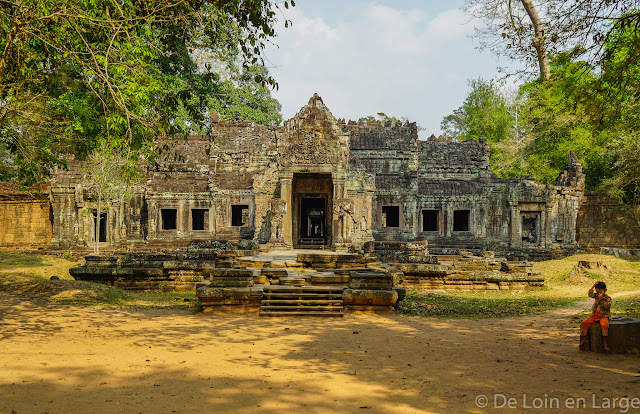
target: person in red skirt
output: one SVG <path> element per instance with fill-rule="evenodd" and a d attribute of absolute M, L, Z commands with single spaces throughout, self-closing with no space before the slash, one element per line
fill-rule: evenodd
<path fill-rule="evenodd" d="M 590 289 L 587 295 L 595 299 L 592 309 L 592 315 L 580 323 L 580 349 L 585 349 L 587 342 L 587 332 L 591 324 L 595 322 L 600 322 L 603 338 L 603 346 L 605 351 L 609 351 L 608 340 L 608 333 L 611 302 L 612 301 L 610 296 L 606 294 L 607 289 L 605 283 L 601 281 L 597 281 Z"/>

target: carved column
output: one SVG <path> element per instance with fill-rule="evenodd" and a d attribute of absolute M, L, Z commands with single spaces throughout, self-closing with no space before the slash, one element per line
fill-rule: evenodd
<path fill-rule="evenodd" d="M 281 188 L 281 198 L 286 204 L 284 207 L 284 212 L 282 221 L 283 231 L 283 237 L 285 246 L 289 248 L 293 248 L 293 239 L 292 216 L 292 175 L 290 176 L 284 176 L 280 178 Z"/>
<path fill-rule="evenodd" d="M 510 203 L 511 216 L 510 239 L 510 243 L 513 245 L 520 245 L 522 242 L 522 237 L 520 231 L 520 219 L 518 211 L 517 203 Z"/>

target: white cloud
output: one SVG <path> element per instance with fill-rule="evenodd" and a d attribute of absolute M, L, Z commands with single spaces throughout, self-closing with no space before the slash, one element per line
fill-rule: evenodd
<path fill-rule="evenodd" d="M 267 56 L 275 68 L 271 70 L 281 87 L 274 95 L 282 104 L 285 119 L 293 116 L 316 91 L 337 118 L 352 119 L 381 112 L 398 117 L 406 117 L 427 128 L 426 134 L 439 133 L 440 120 L 461 104 L 466 94 L 466 79 L 481 76 L 491 78 L 495 72 L 495 63 L 476 62 L 478 55 L 467 35 L 473 30 L 465 13 L 456 9 L 445 10 L 431 17 L 427 12 L 416 8 L 404 10 L 383 5 L 370 4 L 354 10 L 330 10 L 340 16 L 330 25 L 322 15 L 308 16 L 300 2 L 296 7 L 286 11 L 286 17 L 294 23 L 288 30 L 283 27 L 278 30 L 279 35 L 275 41 L 280 47 L 267 50 Z M 486 75 L 487 68 L 491 68 L 491 75 Z"/>

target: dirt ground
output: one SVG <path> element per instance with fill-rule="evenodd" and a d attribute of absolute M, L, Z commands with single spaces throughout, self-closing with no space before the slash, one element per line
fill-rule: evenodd
<path fill-rule="evenodd" d="M 640 412 L 631 406 L 640 398 L 640 358 L 636 356 L 604 355 L 577 352 L 577 326 L 565 321 L 572 310 L 557 311 L 541 316 L 479 321 L 410 317 L 392 314 L 350 314 L 343 318 L 268 318 L 242 314 L 189 313 L 185 311 L 149 309 L 135 310 L 51 306 L 0 294 L 0 413 L 274 413 L 412 413 L 545 412 L 576 412 L 586 410 L 597 412 Z"/>

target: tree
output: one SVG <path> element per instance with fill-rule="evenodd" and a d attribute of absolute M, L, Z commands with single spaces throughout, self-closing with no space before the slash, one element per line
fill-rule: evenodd
<path fill-rule="evenodd" d="M 514 119 L 509 112 L 509 108 L 497 84 L 493 81 L 488 81 L 478 78 L 468 82 L 470 90 L 462 106 L 454 111 L 451 115 L 446 116 L 441 123 L 441 127 L 445 133 L 458 140 L 477 139 L 484 136 L 491 142 L 501 142 L 515 130 Z"/>
<path fill-rule="evenodd" d="M 514 1 L 510 0 L 467 0 L 466 10 L 473 16 L 484 21 L 485 25 L 477 31 L 483 41 L 482 46 L 497 54 L 504 55 L 516 60 L 523 60 L 530 66 L 534 61 L 538 63 L 539 78 L 543 81 L 549 80 L 550 71 L 547 53 L 547 34 L 549 30 L 546 23 L 542 21 L 536 7 L 531 0 Z"/>
<path fill-rule="evenodd" d="M 549 80 L 550 70 L 547 57 L 570 52 L 577 58 L 581 58 L 590 64 L 599 65 L 604 59 L 605 45 L 611 42 L 616 26 L 623 26 L 627 28 L 634 45 L 633 51 L 625 61 L 625 65 L 634 65 L 640 51 L 640 5 L 637 0 L 548 0 L 534 5 L 533 0 L 467 0 L 466 9 L 473 16 L 483 21 L 484 25 L 477 30 L 481 42 L 481 46 L 501 55 L 523 62 L 530 68 L 537 63 L 540 79 L 544 81 Z M 624 72 L 619 72 L 618 76 L 624 76 Z"/>
<path fill-rule="evenodd" d="M 519 101 L 516 97 L 510 97 L 509 103 L 496 81 L 487 81 L 479 78 L 468 82 L 470 90 L 462 106 L 457 109 L 451 114 L 443 118 L 441 125 L 442 130 L 448 135 L 457 140 L 479 139 L 485 136 L 491 148 L 490 161 L 496 173 L 501 176 L 508 176 L 517 175 L 513 160 L 509 155 L 514 149 L 514 144 L 520 144 Z"/>
<path fill-rule="evenodd" d="M 0 142 L 0 146 L 10 152 L 15 175 L 29 183 L 45 177 L 51 164 L 61 163 L 58 152 L 72 152 L 82 157 L 91 152 L 101 140 L 132 149 L 139 149 L 160 133 L 171 133 L 172 122 L 181 104 L 192 117 L 194 125 L 206 123 L 202 101 L 193 97 L 217 83 L 216 71 L 205 65 L 197 66 L 192 55 L 196 49 L 209 51 L 236 50 L 240 66 L 247 68 L 263 64 L 262 50 L 275 35 L 274 26 L 279 4 L 266 0 L 144 0 L 137 1 L 93 0 L 0 0 Z M 254 77 L 255 82 L 263 85 L 276 86 L 275 80 L 265 72 Z M 180 88 L 171 87 L 179 83 L 184 85 Z M 285 8 L 294 2 L 283 2 Z"/>
<path fill-rule="evenodd" d="M 96 212 L 93 221 L 94 225 L 95 253 L 99 255 L 100 225 L 103 205 L 108 205 L 118 201 L 122 203 L 131 199 L 134 193 L 133 180 L 135 172 L 135 165 L 130 153 L 126 154 L 120 149 L 116 149 L 103 142 L 94 151 L 88 159 L 84 169 L 86 173 L 83 184 L 91 193 L 97 204 Z"/>

